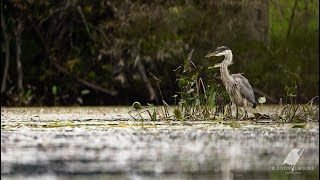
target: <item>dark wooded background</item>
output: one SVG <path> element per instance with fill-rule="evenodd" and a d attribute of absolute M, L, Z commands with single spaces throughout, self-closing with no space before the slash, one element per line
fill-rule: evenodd
<path fill-rule="evenodd" d="M 281 97 L 296 96 L 298 102 L 305 103 L 313 97 L 318 95 L 319 79 L 319 2 L 315 0 L 216 0 L 203 1 L 195 0 L 162 1 L 130 0 L 123 1 L 113 0 L 103 1 L 99 0 L 83 1 L 76 0 L 64 1 L 23 1 L 15 0 L 9 1 L 1 0 L 1 106 L 48 105 L 129 105 L 136 100 L 145 103 L 159 103 L 160 95 L 155 82 L 148 71 L 154 74 L 160 81 L 163 97 L 169 104 L 175 100 L 171 97 L 178 91 L 174 69 L 181 65 L 190 50 L 194 48 L 193 60 L 196 65 L 207 67 L 209 59 L 203 57 L 218 46 L 225 45 L 232 49 L 234 56 L 234 63 L 230 68 L 231 73 L 243 72 L 254 88 L 257 96 L 268 96 L 268 103 L 277 103 Z"/>

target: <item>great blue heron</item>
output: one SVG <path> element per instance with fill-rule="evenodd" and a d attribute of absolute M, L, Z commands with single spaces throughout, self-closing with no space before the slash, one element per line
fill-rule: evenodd
<path fill-rule="evenodd" d="M 221 79 L 226 88 L 226 90 L 228 93 L 232 102 L 232 103 L 236 105 L 236 119 L 238 119 L 238 107 L 244 107 L 244 109 L 245 113 L 243 118 L 247 118 L 247 107 L 249 106 L 253 108 L 255 108 L 257 104 L 256 103 L 254 93 L 252 88 L 248 81 L 245 77 L 240 74 L 232 74 L 230 75 L 228 68 L 228 66 L 232 64 L 233 56 L 232 52 L 229 48 L 225 46 L 221 46 L 216 49 L 216 51 L 205 56 L 206 57 L 219 56 L 223 56 L 225 57 L 220 66 Z"/>

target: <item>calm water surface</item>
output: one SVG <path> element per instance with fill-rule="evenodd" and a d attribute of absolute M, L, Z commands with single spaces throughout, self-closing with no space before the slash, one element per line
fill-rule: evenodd
<path fill-rule="evenodd" d="M 129 108 L 111 107 L 76 107 L 46 108 L 41 107 L 37 108 L 1 108 L 1 177 L 5 179 L 151 179 L 319 179 L 319 123 L 310 123 L 304 128 L 292 128 L 292 125 L 260 124 L 246 122 L 232 123 L 221 120 L 209 121 L 189 121 L 185 122 L 175 121 L 146 121 L 142 122 L 134 121 L 128 114 Z M 292 173 L 289 165 L 281 165 L 292 149 L 298 149 L 299 158 L 296 162 L 295 169 Z"/>

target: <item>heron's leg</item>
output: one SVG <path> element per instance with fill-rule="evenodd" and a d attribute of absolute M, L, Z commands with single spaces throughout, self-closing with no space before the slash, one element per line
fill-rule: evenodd
<path fill-rule="evenodd" d="M 233 102 L 232 104 L 231 102 L 229 105 L 229 110 L 228 114 L 229 118 L 232 118 L 232 110 L 234 106 Z"/>
<path fill-rule="evenodd" d="M 243 108 L 244 108 L 244 113 L 242 118 L 240 119 L 242 120 L 246 120 L 248 117 L 247 109 L 245 105 Z"/>
<path fill-rule="evenodd" d="M 236 104 L 236 120 L 238 120 L 238 106 Z"/>
<path fill-rule="evenodd" d="M 245 104 L 244 109 L 244 116 L 247 120 L 248 116 L 247 107 Z"/>
<path fill-rule="evenodd" d="M 250 118 L 248 116 L 248 112 L 246 108 L 245 111 L 246 118 Z"/>
<path fill-rule="evenodd" d="M 244 108 L 245 114 L 244 116 L 246 120 L 248 117 L 248 113 L 246 107 Z"/>
<path fill-rule="evenodd" d="M 243 105 L 244 113 L 243 118 L 240 119 L 245 120 L 248 118 L 247 106 L 248 104 L 247 105 L 247 101 L 245 98 L 243 101 Z"/>

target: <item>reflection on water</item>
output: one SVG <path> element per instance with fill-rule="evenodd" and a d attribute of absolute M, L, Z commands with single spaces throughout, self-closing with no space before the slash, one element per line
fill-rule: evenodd
<path fill-rule="evenodd" d="M 1 174 L 3 178 L 22 179 L 28 178 L 33 179 L 151 179 L 248 179 L 281 179 L 285 178 L 302 179 L 318 179 L 319 159 L 319 129 L 317 124 L 300 129 L 293 129 L 281 126 L 272 126 L 249 125 L 234 129 L 229 126 L 211 122 L 187 123 L 174 123 L 154 122 L 155 126 L 137 126 L 120 124 L 111 126 L 110 124 L 117 124 L 115 120 L 111 121 L 103 119 L 88 119 L 67 124 L 60 126 L 30 126 L 30 122 L 41 124 L 50 119 L 42 121 L 41 118 L 50 113 L 56 114 L 47 110 L 44 114 L 33 114 L 40 118 L 35 120 L 29 119 L 22 113 L 11 113 L 1 110 L 2 119 L 1 144 Z M 295 167 L 312 167 L 313 170 L 296 171 L 298 174 L 286 174 L 287 171 L 273 170 L 274 166 L 286 166 L 281 165 L 292 148 L 305 149 Z M 86 110 L 83 114 L 77 112 L 79 117 L 89 117 L 91 112 Z M 61 114 L 59 120 L 64 120 Z"/>

